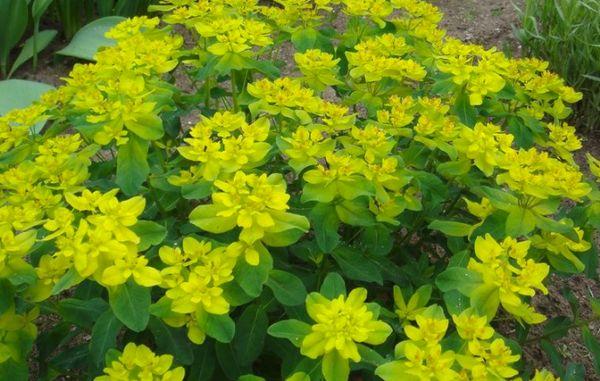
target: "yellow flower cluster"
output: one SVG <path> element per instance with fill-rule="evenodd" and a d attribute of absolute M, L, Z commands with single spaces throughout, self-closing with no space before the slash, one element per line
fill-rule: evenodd
<path fill-rule="evenodd" d="M 182 36 L 172 36 L 167 29 L 158 29 L 159 18 L 138 17 L 123 22 L 109 32 L 106 36 L 117 41 L 116 46 L 105 48 L 95 55 L 96 64 L 77 64 L 66 81 L 67 85 L 45 95 L 41 103 L 52 109 L 52 113 L 57 113 L 81 126 L 80 132 L 97 143 L 105 146 L 116 139 L 117 145 L 125 144 L 128 140 L 128 133 L 132 133 L 144 140 L 155 140 L 161 138 L 164 132 L 159 113 L 171 108 L 173 89 L 159 77 L 174 69 L 178 62 L 179 49 L 183 41 Z M 63 106 L 58 109 L 53 109 L 59 104 Z"/>
<path fill-rule="evenodd" d="M 419 314 L 415 316 L 416 326 L 410 325 L 403 328 L 408 340 L 400 342 L 395 349 L 396 360 L 380 366 L 376 369 L 376 374 L 385 380 L 415 379 L 424 380 L 473 380 L 496 379 L 511 379 L 519 373 L 512 366 L 521 357 L 512 353 L 503 339 L 494 337 L 495 332 L 489 325 L 486 317 L 477 315 L 472 309 L 467 309 L 460 314 L 452 316 L 459 337 L 463 344 L 459 346 L 457 350 L 446 350 L 444 341 L 449 325 L 449 320 L 445 318 L 443 311 L 440 306 L 434 305 L 427 308 Z"/>
<path fill-rule="evenodd" d="M 232 272 L 241 251 L 242 244 L 236 243 L 226 247 L 213 247 L 210 242 L 199 241 L 192 237 L 184 237 L 182 248 L 164 246 L 160 248 L 159 255 L 161 260 L 166 266 L 161 270 L 162 280 L 161 287 L 168 289 L 162 301 L 169 306 L 169 312 L 163 318 L 167 324 L 176 327 L 186 326 L 188 330 L 188 336 L 193 343 L 200 344 L 204 342 L 206 335 L 202 325 L 206 319 L 207 314 L 218 315 L 228 314 L 230 306 L 223 294 L 222 285 L 233 279 Z"/>
<path fill-rule="evenodd" d="M 354 47 L 356 52 L 346 52 L 350 71 L 350 76 L 354 79 L 359 79 L 364 78 L 365 83 L 378 82 L 385 78 L 391 78 L 400 81 L 407 79 L 418 81 L 422 80 L 426 75 L 425 68 L 420 65 L 410 58 L 402 58 L 414 48 L 408 45 L 403 37 L 398 37 L 392 34 L 385 34 L 374 38 L 364 40 Z"/>
<path fill-rule="evenodd" d="M 133 343 L 128 343 L 123 350 L 104 370 L 104 375 L 96 377 L 93 381 L 182 381 L 185 375 L 185 371 L 183 367 L 172 368 L 173 360 L 173 356 L 168 354 L 162 355 L 155 355 L 149 348 L 144 345 L 137 345 Z"/>
<path fill-rule="evenodd" d="M 35 300 L 43 300 L 51 294 L 53 288 L 63 275 L 72 268 L 76 272 L 75 284 L 86 278 L 91 278 L 105 286 L 117 286 L 124 283 L 131 278 L 140 285 L 148 287 L 160 284 L 161 278 L 158 270 L 148 266 L 148 259 L 138 253 L 138 245 L 140 238 L 130 229 L 138 222 L 138 217 L 143 211 L 146 203 L 143 197 L 137 196 L 121 202 L 116 198 L 117 189 L 104 193 L 97 191 L 92 192 L 86 189 L 79 193 L 64 193 L 64 199 L 71 208 L 57 207 L 49 215 L 43 227 L 50 233 L 43 240 L 54 240 L 57 250 L 52 254 L 43 255 L 36 270 L 38 278 L 37 284 L 30 289 L 30 295 Z"/>
<path fill-rule="evenodd" d="M 498 244 L 491 235 L 486 233 L 485 237 L 478 237 L 475 242 L 475 254 L 478 259 L 470 258 L 468 268 L 481 275 L 483 283 L 470 294 L 472 300 L 479 297 L 487 299 L 486 303 L 493 304 L 493 301 L 501 303 L 504 309 L 517 318 L 531 324 L 539 323 L 545 320 L 544 316 L 538 313 L 521 298 L 535 296 L 537 289 L 545 294 L 548 292 L 543 283 L 550 269 L 546 263 L 539 263 L 527 256 L 531 241 L 518 242 L 510 237 Z"/>
<path fill-rule="evenodd" d="M 247 245 L 246 260 L 253 265 L 258 264 L 259 258 L 257 250 L 262 247 L 260 241 L 272 246 L 286 246 L 296 241 L 309 227 L 309 223 L 306 217 L 288 212 L 289 207 L 287 203 L 290 197 L 286 192 L 286 183 L 280 174 L 263 175 L 247 174 L 238 170 L 230 181 L 216 180 L 213 185 L 220 190 L 212 194 L 212 204 L 201 205 L 195 208 L 190 215 L 190 221 L 201 229 L 214 233 L 224 233 L 236 227 L 242 228 L 238 239 Z"/>
<path fill-rule="evenodd" d="M 262 164 L 271 147 L 269 143 L 265 142 L 269 135 L 269 120 L 261 117 L 251 124 L 247 124 L 244 113 L 233 113 L 226 111 L 221 113 L 217 113 L 209 118 L 204 118 L 190 130 L 190 137 L 183 140 L 189 145 L 177 148 L 182 156 L 191 161 L 201 163 L 169 179 L 172 183 L 178 185 L 189 184 L 202 180 L 213 181 L 219 178 L 229 178 L 235 171 L 252 169 Z"/>
<path fill-rule="evenodd" d="M 365 343 L 375 345 L 382 344 L 392 331 L 391 327 L 382 321 L 377 320 L 377 315 L 365 305 L 367 290 L 363 288 L 358 288 L 351 291 L 347 296 L 341 295 L 331 301 L 318 293 L 311 293 L 308 297 L 306 303 L 307 313 L 316 323 L 311 326 L 311 332 L 302 339 L 301 354 L 311 358 L 317 358 L 335 351 L 344 359 L 349 359 L 355 362 L 360 361 L 361 357 L 358 351 L 357 343 Z"/>

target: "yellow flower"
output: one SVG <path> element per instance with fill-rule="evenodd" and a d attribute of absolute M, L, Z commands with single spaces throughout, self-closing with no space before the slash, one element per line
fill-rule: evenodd
<path fill-rule="evenodd" d="M 493 328 L 489 326 L 487 317 L 478 315 L 471 309 L 467 309 L 459 315 L 451 315 L 456 327 L 459 335 L 462 339 L 470 341 L 471 340 L 488 340 L 493 336 L 494 332 Z"/>
<path fill-rule="evenodd" d="M 161 277 L 160 272 L 156 269 L 147 265 L 149 260 L 142 255 L 138 255 L 137 250 L 137 246 L 129 244 L 127 250 L 121 258 L 117 258 L 112 265 L 105 268 L 101 274 L 100 282 L 109 286 L 115 286 L 124 284 L 131 276 L 137 284 L 146 287 L 151 287 L 161 283 Z"/>
<path fill-rule="evenodd" d="M 185 371 L 183 367 L 172 368 L 173 360 L 173 356 L 168 354 L 157 356 L 150 349 L 144 345 L 137 345 L 133 343 L 128 343 L 118 358 L 110 362 L 104 370 L 104 374 L 95 378 L 94 381 L 132 381 L 136 380 L 143 381 L 182 381 L 185 375 Z"/>
<path fill-rule="evenodd" d="M 531 380 L 532 381 L 560 381 L 560 377 L 556 377 L 549 371 L 545 369 L 541 369 L 543 370 L 536 370 L 534 376 Z"/>
<path fill-rule="evenodd" d="M 467 127 L 463 128 L 458 139 L 454 142 L 457 150 L 468 158 L 473 160 L 475 165 L 487 176 L 491 176 L 495 168 L 498 164 L 498 159 L 500 152 L 501 145 L 497 138 L 500 133 L 500 127 L 490 123 L 486 124 L 478 123 L 472 129 Z"/>
<path fill-rule="evenodd" d="M 214 184 L 220 191 L 212 194 L 212 204 L 197 206 L 190 215 L 191 222 L 202 229 L 214 233 L 222 233 L 230 230 L 237 226 L 242 228 L 239 238 L 249 246 L 262 239 L 278 244 L 270 239 L 277 237 L 294 242 L 298 239 L 300 234 L 308 230 L 309 226 L 308 220 L 302 216 L 286 212 L 289 207 L 287 203 L 290 197 L 286 192 L 286 185 L 281 175 L 277 174 L 265 175 L 246 174 L 238 171 L 230 181 L 217 180 Z"/>
<path fill-rule="evenodd" d="M 344 83 L 337 79 L 338 69 L 337 65 L 341 59 L 334 59 L 331 54 L 315 49 L 309 49 L 302 53 L 295 53 L 294 59 L 299 69 L 302 73 L 307 84 L 315 89 L 315 90 L 320 91 L 329 86 L 338 85 Z"/>
<path fill-rule="evenodd" d="M 518 242 L 508 236 L 500 245 L 489 233 L 483 237 L 477 237 L 475 244 L 475 253 L 478 260 L 471 258 L 468 264 L 468 268 L 480 274 L 483 283 L 474 290 L 470 296 L 477 295 L 481 292 L 488 292 L 487 304 L 501 303 L 504 308 L 518 319 L 522 319 L 530 324 L 536 324 L 545 320 L 544 316 L 538 313 L 521 299 L 521 296 L 534 296 L 536 289 L 544 293 L 548 292 L 543 283 L 550 269 L 546 263 L 538 263 L 531 259 L 527 259 L 526 255 L 531 243 L 530 241 Z M 489 310 L 488 319 L 496 311 Z"/>
<path fill-rule="evenodd" d="M 365 343 L 375 345 L 382 344 L 392 331 L 391 327 L 382 321 L 377 320 L 377 316 L 364 304 L 368 292 L 363 288 L 358 288 L 351 291 L 347 297 L 341 295 L 331 301 L 318 293 L 312 293 L 307 297 L 306 306 L 309 316 L 316 322 L 311 328 L 311 333 L 304 337 L 301 346 L 301 354 L 314 359 L 335 351 L 343 358 L 357 362 L 361 359 L 356 343 Z"/>

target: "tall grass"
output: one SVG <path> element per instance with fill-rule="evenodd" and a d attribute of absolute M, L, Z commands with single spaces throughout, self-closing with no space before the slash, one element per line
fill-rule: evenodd
<path fill-rule="evenodd" d="M 572 85 L 584 94 L 584 99 L 575 106 L 572 122 L 576 124 L 582 132 L 600 131 L 600 0 L 525 0 L 523 8 L 518 10 L 521 18 L 521 29 L 517 30 L 517 36 L 521 42 L 524 50 L 524 54 L 540 57 L 550 62 L 550 69 L 558 73 Z"/>

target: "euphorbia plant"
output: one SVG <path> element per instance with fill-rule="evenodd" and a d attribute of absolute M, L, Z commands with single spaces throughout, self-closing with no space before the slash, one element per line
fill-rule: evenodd
<path fill-rule="evenodd" d="M 1 118 L 0 209 L 2 305 L 0 374 L 27 374 L 27 359 L 34 344 L 41 360 L 39 378 L 72 373 L 102 380 L 161 379 L 202 379 L 345 380 L 351 377 L 391 380 L 555 379 L 547 370 L 536 371 L 521 360 L 519 346 L 528 343 L 528 328 L 548 319 L 532 307 L 531 297 L 548 292 L 545 284 L 550 273 L 598 275 L 591 235 L 599 220 L 597 180 L 585 178 L 571 154 L 582 146 L 572 127 L 560 121 L 569 115 L 568 105 L 581 97 L 536 59 L 507 59 L 502 53 L 449 38 L 437 25 L 442 16 L 434 6 L 418 0 L 281 1 L 269 6 L 252 1 L 177 1 L 164 1 L 154 7 L 163 19 L 142 17 L 124 21 L 107 34 L 117 45 L 98 51 L 95 64 L 77 65 L 63 85 L 26 110 L 15 110 Z M 519 335 L 507 338 L 498 328 L 498 315 L 517 324 Z M 58 316 L 37 333 L 33 324 L 38 314 Z M 338 11 L 344 14 L 344 26 L 333 30 L 329 25 Z M 578 315 L 553 327 L 585 326 Z M 47 125 L 41 134 L 30 135 L 29 128 L 42 120 Z M 584 328 L 584 341 L 593 351 L 599 344 Z M 589 157 L 591 172 L 600 176 L 598 161 Z M 186 29 L 187 43 L 178 32 Z"/>

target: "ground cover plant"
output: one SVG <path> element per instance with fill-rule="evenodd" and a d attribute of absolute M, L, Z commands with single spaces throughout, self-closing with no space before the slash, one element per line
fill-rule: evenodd
<path fill-rule="evenodd" d="M 66 376 L 77 379 L 116 380 L 378 380 L 423 380 L 584 379 L 582 365 L 564 364 L 550 343 L 570 329 L 580 329 L 585 343 L 597 360 L 600 345 L 575 307 L 572 317 L 545 316 L 535 310 L 532 299 L 546 292 L 549 273 L 597 275 L 597 253 L 591 237 L 599 222 L 597 179 L 600 161 L 588 156 L 592 177 L 586 179 L 572 157 L 582 144 L 565 120 L 581 96 L 537 59 L 509 59 L 499 52 L 450 38 L 437 26 L 442 16 L 430 3 L 412 0 L 281 1 L 269 6 L 250 1 L 206 1 L 172 0 L 153 7 L 161 18 L 138 17 L 122 22 L 106 35 L 117 43 L 98 52 L 93 64 L 77 64 L 64 84 L 28 108 L 14 110 L 0 118 L 0 282 L 0 379 L 45 379 Z M 554 369 L 534 369 L 521 358 L 521 349 L 533 340 L 545 342 Z M 282 51 L 293 51 L 294 65 L 285 68 L 278 60 Z M 546 324 L 543 337 L 529 335 L 530 326 Z M 332 27 L 340 12 L 346 16 L 342 26 Z M 190 129 L 181 121 L 198 115 Z M 508 323 L 515 328 L 511 335 L 501 329 Z"/>

